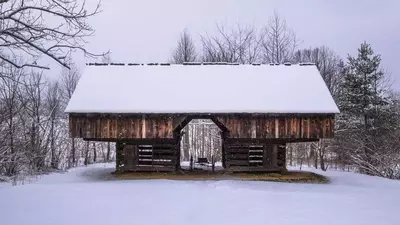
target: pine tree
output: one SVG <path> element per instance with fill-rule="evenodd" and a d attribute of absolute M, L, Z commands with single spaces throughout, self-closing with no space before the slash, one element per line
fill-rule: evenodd
<path fill-rule="evenodd" d="M 358 57 L 348 56 L 348 60 L 345 73 L 343 88 L 343 92 L 340 99 L 340 107 L 342 111 L 342 115 L 347 121 L 346 126 L 354 131 L 353 136 L 357 138 L 348 143 L 356 142 L 358 146 L 353 146 L 351 154 L 359 161 L 354 163 L 359 167 L 361 172 L 369 174 L 370 172 L 369 168 L 374 167 L 375 162 L 372 158 L 376 147 L 379 133 L 376 128 L 380 122 L 379 114 L 384 111 L 384 107 L 386 104 L 384 96 L 384 89 L 381 84 L 384 80 L 384 74 L 380 68 L 381 56 L 375 54 L 370 45 L 364 42 L 358 50 Z"/>
<path fill-rule="evenodd" d="M 373 119 L 373 116 L 378 107 L 385 105 L 383 94 L 383 91 L 380 85 L 384 77 L 383 73 L 380 69 L 380 65 L 381 59 L 380 55 L 375 55 L 370 45 L 364 42 L 358 50 L 358 54 L 357 58 L 350 56 L 348 58 L 347 69 L 346 69 L 343 87 L 344 88 L 340 103 L 341 108 L 343 112 L 348 113 L 354 116 L 362 118 L 362 122 L 366 127 L 369 123 L 369 119 Z"/>

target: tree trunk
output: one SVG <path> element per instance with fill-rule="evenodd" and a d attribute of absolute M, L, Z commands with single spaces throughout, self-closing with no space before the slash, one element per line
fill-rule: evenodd
<path fill-rule="evenodd" d="M 189 160 L 190 150 L 190 142 L 189 129 L 189 125 L 186 125 L 184 132 L 186 133 L 184 133 L 185 137 L 184 140 L 183 157 L 185 161 L 188 160 Z"/>
<path fill-rule="evenodd" d="M 365 113 L 364 115 L 364 137 L 365 135 L 364 142 L 364 152 L 365 158 L 363 163 L 362 161 L 363 166 L 360 168 L 360 172 L 368 175 L 372 175 L 370 171 L 367 169 L 365 168 L 369 168 L 369 164 L 371 163 L 371 154 L 369 150 L 367 145 L 368 141 L 368 125 L 367 120 L 368 122 L 368 117 Z"/>
<path fill-rule="evenodd" d="M 111 145 L 109 141 L 107 144 L 107 150 L 106 161 L 109 162 L 110 160 Z"/>
<path fill-rule="evenodd" d="M 324 154 L 322 153 L 322 149 L 320 149 L 320 155 L 319 153 L 320 162 L 320 166 L 323 171 L 325 171 L 328 169 L 325 167 Z"/>
<path fill-rule="evenodd" d="M 76 159 L 75 161 L 76 157 L 76 151 L 75 142 L 75 138 L 72 138 L 72 146 L 71 153 L 72 157 L 71 155 L 72 159 L 72 167 L 75 167 L 76 165 Z"/>
<path fill-rule="evenodd" d="M 314 165 L 315 169 L 318 169 L 318 156 L 320 149 L 320 144 L 318 143 L 316 147 L 313 151 L 314 151 L 313 157 L 314 161 Z"/>
<path fill-rule="evenodd" d="M 5 173 L 9 176 L 11 176 L 15 175 L 16 171 L 16 167 L 15 162 L 16 161 L 15 157 L 14 140 L 14 134 L 13 130 L 14 128 L 13 123 L 12 108 L 10 111 L 10 117 L 9 130 L 10 140 L 9 144 L 10 142 L 9 148 L 10 146 L 10 155 L 9 160 L 8 158 L 9 163 L 7 167 L 7 172 Z"/>
<path fill-rule="evenodd" d="M 89 141 L 86 142 L 85 155 L 84 164 L 85 166 L 89 164 L 89 145 L 90 145 Z"/>
<path fill-rule="evenodd" d="M 31 165 L 30 165 L 33 170 L 39 170 L 37 166 L 38 152 L 36 146 L 36 140 L 37 135 L 36 134 L 35 123 L 32 123 L 30 134 L 30 151 L 32 159 L 31 161 Z"/>
<path fill-rule="evenodd" d="M 51 145 L 50 143 L 51 147 L 51 168 L 56 169 L 57 167 L 56 163 L 55 150 L 56 152 L 55 147 L 55 143 L 54 126 L 55 120 L 54 116 L 51 120 L 51 129 L 50 131 L 51 135 L 50 139 L 51 137 Z"/>
<path fill-rule="evenodd" d="M 96 146 L 94 142 L 93 145 L 93 162 L 96 163 L 97 159 L 97 155 Z"/>

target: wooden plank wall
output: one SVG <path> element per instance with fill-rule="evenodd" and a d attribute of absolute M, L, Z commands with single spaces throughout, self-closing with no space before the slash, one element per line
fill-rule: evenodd
<path fill-rule="evenodd" d="M 124 169 L 124 157 L 125 159 L 124 152 L 124 145 L 120 142 L 116 142 L 116 171 L 118 172 L 122 172 Z"/>
<path fill-rule="evenodd" d="M 124 117 L 120 118 L 116 117 L 100 117 L 102 116 L 92 117 L 76 116 L 70 115 L 69 120 L 69 125 L 70 137 L 93 139 L 118 139 L 157 138 L 173 138 L 173 131 L 180 121 L 180 118 L 157 117 L 145 118 L 134 118 Z"/>
<path fill-rule="evenodd" d="M 308 139 L 333 138 L 334 132 L 334 119 L 333 115 L 310 116 L 290 116 L 286 117 L 282 116 L 276 117 L 267 116 L 231 115 L 217 115 L 216 120 L 226 127 L 227 131 L 226 138 L 263 139 Z M 120 117 L 114 116 L 110 117 L 98 116 L 75 116 L 72 114 L 69 121 L 70 137 L 92 139 L 153 139 L 157 138 L 164 139 L 169 139 L 174 138 L 174 132 L 178 126 L 187 116 L 136 116 L 128 116 Z"/>
<path fill-rule="evenodd" d="M 272 139 L 276 138 L 285 139 L 309 139 L 332 138 L 334 134 L 334 120 L 333 116 L 291 117 L 263 117 L 259 116 L 255 118 L 238 117 L 222 116 L 218 116 L 217 119 L 226 126 L 229 131 L 228 138 L 243 138 Z"/>

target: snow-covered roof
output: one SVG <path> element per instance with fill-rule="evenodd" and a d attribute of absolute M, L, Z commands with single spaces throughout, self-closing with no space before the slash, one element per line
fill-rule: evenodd
<path fill-rule="evenodd" d="M 87 66 L 66 109 L 67 113 L 339 113 L 338 108 L 315 65 L 302 65 L 169 65 L 134 65 Z"/>

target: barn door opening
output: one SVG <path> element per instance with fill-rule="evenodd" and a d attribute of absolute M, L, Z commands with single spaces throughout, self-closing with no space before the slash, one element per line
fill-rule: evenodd
<path fill-rule="evenodd" d="M 223 142 L 222 135 L 222 130 L 210 119 L 191 119 L 189 123 L 184 126 L 180 132 L 181 134 L 180 153 L 181 169 L 187 169 L 212 170 L 214 165 L 215 170 L 222 168 L 223 154 L 222 146 Z"/>

